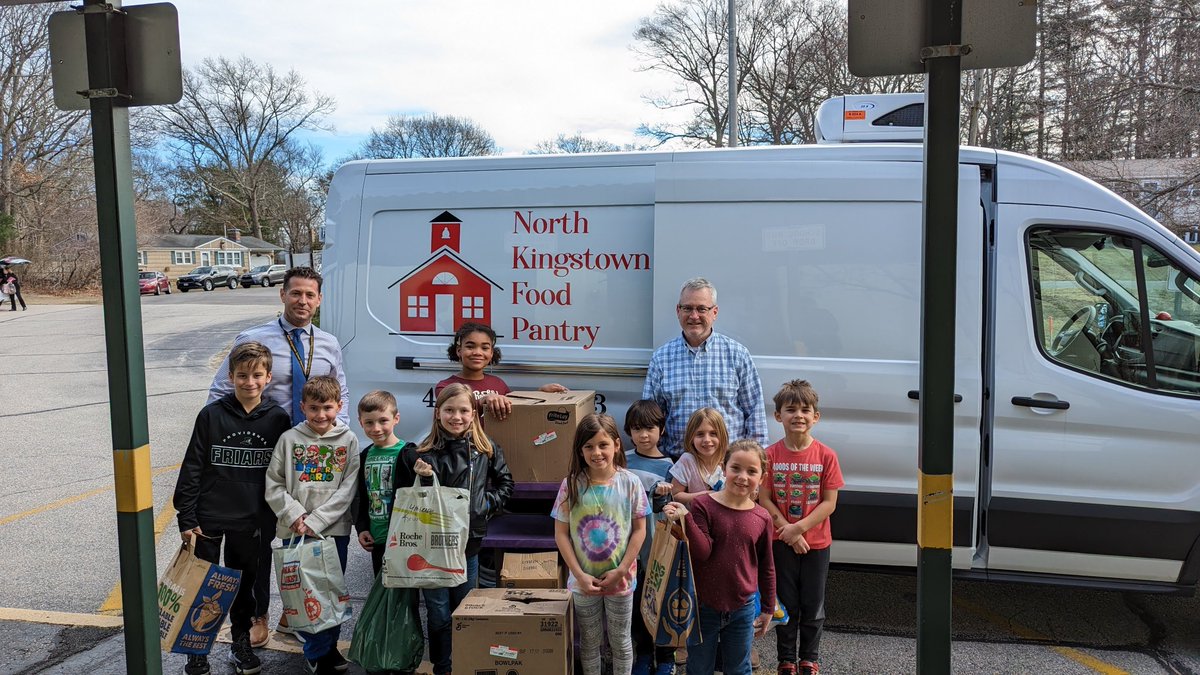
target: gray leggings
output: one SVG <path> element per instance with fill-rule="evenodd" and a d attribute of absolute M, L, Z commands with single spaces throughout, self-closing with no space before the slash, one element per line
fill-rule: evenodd
<path fill-rule="evenodd" d="M 630 675 L 633 662 L 633 649 L 631 633 L 631 623 L 633 599 L 632 594 L 600 596 L 573 593 L 576 619 L 579 625 L 580 639 L 580 658 L 584 675 L 600 675 L 602 668 L 600 645 L 606 624 L 613 661 L 613 675 Z"/>

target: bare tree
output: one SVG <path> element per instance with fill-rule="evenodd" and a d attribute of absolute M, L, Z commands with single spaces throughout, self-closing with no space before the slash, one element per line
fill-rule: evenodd
<path fill-rule="evenodd" d="M 604 140 L 595 140 L 584 137 L 580 131 L 571 136 L 560 134 L 555 138 L 541 141 L 527 154 L 570 154 L 608 152 L 615 152 L 621 150 L 620 146 Z"/>
<path fill-rule="evenodd" d="M 382 129 L 372 128 L 370 135 L 357 152 L 346 159 L 366 159 L 458 157 L 492 155 L 498 152 L 495 142 L 491 135 L 475 122 L 467 118 L 450 115 L 429 114 L 421 116 L 391 115 Z"/>
<path fill-rule="evenodd" d="M 677 89 L 670 94 L 652 99 L 654 106 L 665 110 L 687 109 L 692 117 L 682 126 L 658 125 L 641 127 L 638 132 L 656 139 L 660 144 L 677 138 L 695 145 L 726 146 L 727 116 L 727 3 L 723 0 L 682 0 L 669 4 L 660 4 L 651 17 L 642 19 L 634 34 L 636 43 L 634 49 L 646 64 L 642 69 L 666 72 L 678 80 Z M 746 75 L 739 72 L 739 83 Z"/>
<path fill-rule="evenodd" d="M 813 141 L 811 123 L 818 107 L 827 98 L 848 93 L 873 93 L 920 90 L 920 78 L 909 76 L 864 79 L 853 76 L 848 70 L 845 5 L 837 0 L 741 0 L 738 5 L 738 105 L 743 114 L 738 136 L 741 144 L 787 144 Z M 688 109 L 693 117 L 681 126 L 643 126 L 639 131 L 662 142 L 678 139 L 695 145 L 726 146 L 727 106 L 726 3 L 722 0 L 678 0 L 673 4 L 660 4 L 652 17 L 644 19 L 635 33 L 635 50 L 644 58 L 644 69 L 671 73 L 677 80 L 677 90 L 652 101 L 662 109 Z"/>
<path fill-rule="evenodd" d="M 18 202 L 52 186 L 70 173 L 78 171 L 89 138 L 82 111 L 60 111 L 53 102 L 47 22 L 49 14 L 62 8 L 54 4 L 0 7 L 0 215 L 17 216 Z M 21 230 L 23 218 L 15 217 L 15 229 Z"/>
<path fill-rule="evenodd" d="M 260 239 L 263 235 L 263 190 L 271 180 L 272 165 L 287 142 L 299 131 L 322 129 L 323 119 L 335 109 L 334 99 L 316 92 L 309 92 L 301 75 L 292 70 L 282 76 L 270 66 L 256 63 L 245 57 L 235 60 L 220 57 L 206 59 L 195 69 L 184 72 L 184 97 L 179 103 L 157 109 L 161 132 L 182 167 L 207 190 L 241 208 L 245 214 L 240 224 Z"/>
<path fill-rule="evenodd" d="M 284 147 L 274 168 L 275 179 L 267 195 L 271 210 L 278 221 L 279 227 L 286 241 L 289 252 L 296 253 L 308 252 L 317 247 L 316 229 L 322 218 L 327 187 L 323 182 L 327 173 L 320 149 L 291 142 Z"/>
<path fill-rule="evenodd" d="M 970 90 L 964 108 L 966 134 L 963 139 L 968 144 L 1007 149 L 1036 155 L 1039 136 L 1038 67 L 1036 63 L 1017 68 L 974 70 L 968 81 Z M 971 136 L 972 127 L 977 131 Z"/>
<path fill-rule="evenodd" d="M 809 120 L 801 120 L 798 106 L 812 96 L 800 90 L 810 84 L 801 80 L 800 75 L 814 34 L 805 30 L 804 6 L 792 0 L 763 0 L 752 5 L 752 11 L 746 12 L 748 21 L 739 23 L 739 71 L 745 73 L 744 88 L 740 97 L 741 143 L 792 144 L 809 135 Z"/>

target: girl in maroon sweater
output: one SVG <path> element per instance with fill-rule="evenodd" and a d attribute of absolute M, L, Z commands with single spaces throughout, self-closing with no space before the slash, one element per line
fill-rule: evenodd
<path fill-rule="evenodd" d="M 758 612 L 754 596 L 756 589 L 761 595 L 761 608 L 775 607 L 775 577 L 771 546 L 773 529 L 770 516 L 754 499 L 768 465 L 765 450 L 754 440 L 739 440 L 731 445 L 724 459 L 724 484 L 720 491 L 697 496 L 690 505 L 690 518 L 685 519 L 699 603 L 697 626 L 689 638 L 687 675 L 709 675 L 714 672 L 719 647 L 725 675 L 750 675 L 752 671 L 750 654 L 754 637 L 765 634 L 770 625 L 771 611 Z M 672 502 L 663 509 L 668 518 L 680 518 L 689 515 L 689 509 L 677 502 Z"/>

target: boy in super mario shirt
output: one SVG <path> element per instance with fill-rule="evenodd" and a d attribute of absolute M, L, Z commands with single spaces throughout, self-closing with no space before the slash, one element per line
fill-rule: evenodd
<path fill-rule="evenodd" d="M 299 535 L 331 537 L 336 545 L 342 570 L 345 571 L 351 522 L 350 508 L 357 494 L 359 466 L 358 440 L 347 425 L 337 420 L 341 407 L 339 382 L 331 376 L 317 376 L 309 379 L 303 387 L 301 407 L 306 419 L 284 433 L 275 446 L 266 475 L 266 500 L 277 516 L 276 535 L 286 542 Z M 330 673 L 344 671 L 349 664 L 336 648 L 340 625 L 314 634 L 297 631 L 303 639 L 303 651 L 310 673 Z"/>
<path fill-rule="evenodd" d="M 251 647 L 251 634 L 256 620 L 269 598 L 254 598 L 254 589 L 259 559 L 274 535 L 274 518 L 264 498 L 264 477 L 275 443 L 291 425 L 288 413 L 271 401 L 263 399 L 262 393 L 271 380 L 272 355 L 269 349 L 256 341 L 235 346 L 229 357 L 229 377 L 235 390 L 205 406 L 197 416 L 192 436 L 180 469 L 173 498 L 182 539 L 186 542 L 196 536 L 195 554 L 200 558 L 217 564 L 223 544 L 226 566 L 242 571 L 241 583 L 230 611 L 232 645 L 230 656 L 237 674 L 248 675 L 260 672 L 262 663 Z M 211 671 L 205 654 L 190 654 L 184 671 L 188 675 L 205 675 Z"/>
<path fill-rule="evenodd" d="M 836 507 L 838 491 L 844 484 L 836 452 L 811 436 L 812 429 L 820 418 L 817 393 L 806 380 L 793 380 L 784 384 L 774 398 L 776 420 L 784 427 L 785 437 L 767 448 L 769 469 L 760 488 L 759 501 L 771 515 L 777 532 L 773 547 L 778 596 L 792 620 L 776 626 L 779 674 L 815 675 L 819 672 L 818 651 L 824 620 L 824 596 L 829 564 L 829 548 L 832 542 L 829 519 Z"/>

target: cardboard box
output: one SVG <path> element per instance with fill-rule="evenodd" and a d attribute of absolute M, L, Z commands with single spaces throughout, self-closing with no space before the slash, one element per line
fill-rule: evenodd
<path fill-rule="evenodd" d="M 507 394 L 514 405 L 511 414 L 503 420 L 489 418 L 486 422 L 486 433 L 502 447 L 509 468 L 515 481 L 560 483 L 567 475 L 575 429 L 583 416 L 594 411 L 595 391 L 580 390 L 557 393 L 534 391 L 515 391 Z"/>
<path fill-rule="evenodd" d="M 506 675 L 542 675 L 571 672 L 573 662 L 573 629 L 571 609 L 571 594 L 568 590 L 545 589 L 476 589 L 471 591 L 453 614 L 454 635 L 452 653 L 455 670 L 467 673 L 494 672 Z"/>
<path fill-rule="evenodd" d="M 565 588 L 565 573 L 557 552 L 522 553 L 505 552 L 500 576 L 501 588 L 535 588 L 558 589 Z"/>

